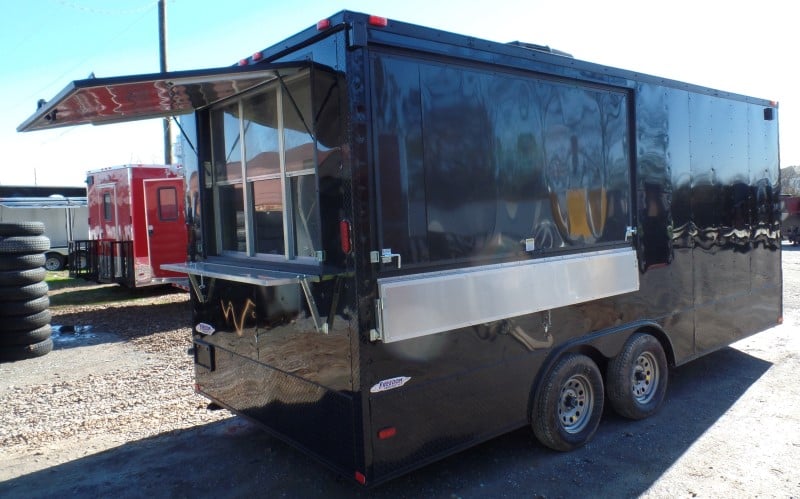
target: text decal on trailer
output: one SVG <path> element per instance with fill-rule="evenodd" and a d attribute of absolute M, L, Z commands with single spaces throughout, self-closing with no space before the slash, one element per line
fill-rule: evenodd
<path fill-rule="evenodd" d="M 409 377 L 402 376 L 380 381 L 370 388 L 370 393 L 376 393 L 393 389 L 398 388 L 402 386 L 412 378 Z"/>
<path fill-rule="evenodd" d="M 198 323 L 195 327 L 195 330 L 199 333 L 206 335 L 211 335 L 215 332 L 215 328 L 211 325 L 206 323 L 200 322 L 202 323 Z"/>

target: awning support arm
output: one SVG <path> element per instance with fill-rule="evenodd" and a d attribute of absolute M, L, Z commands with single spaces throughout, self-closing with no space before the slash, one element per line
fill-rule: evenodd
<path fill-rule="evenodd" d="M 192 151 L 197 155 L 197 151 L 196 148 L 186 133 L 184 129 L 181 125 L 179 120 L 178 120 L 174 118 L 176 117 L 172 116 L 170 118 L 175 122 L 179 129 L 182 135 L 187 142 Z"/>
<path fill-rule="evenodd" d="M 299 281 L 303 290 L 307 303 L 316 331 L 327 335 L 329 331 L 328 323 L 322 323 L 315 300 L 311 292 L 309 282 L 307 278 L 301 278 Z"/>

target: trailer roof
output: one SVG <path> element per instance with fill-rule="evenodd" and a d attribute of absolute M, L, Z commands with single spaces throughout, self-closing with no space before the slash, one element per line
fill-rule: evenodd
<path fill-rule="evenodd" d="M 78 208 L 87 206 L 87 197 L 77 197 L 50 196 L 52 197 L 20 197 L 0 198 L 0 207 L 11 208 Z"/>
<path fill-rule="evenodd" d="M 548 72 L 565 77 L 629 87 L 639 82 L 647 82 L 776 107 L 776 102 L 731 93 L 669 79 L 657 77 L 572 58 L 543 46 L 520 43 L 505 44 L 349 11 L 342 11 L 308 28 L 239 62 L 239 66 L 175 72 L 80 80 L 71 83 L 51 101 L 40 101 L 37 111 L 16 129 L 21 132 L 84 124 L 106 124 L 184 114 L 205 107 L 240 92 L 313 65 L 311 61 L 280 63 L 273 62 L 318 38 L 339 30 L 348 29 L 348 43 L 353 47 L 371 44 L 431 52 L 487 63 L 536 70 L 546 67 Z"/>

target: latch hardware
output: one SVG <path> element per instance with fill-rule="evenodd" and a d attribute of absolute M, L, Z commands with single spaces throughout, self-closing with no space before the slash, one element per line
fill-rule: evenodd
<path fill-rule="evenodd" d="M 386 248 L 379 251 L 370 251 L 370 263 L 382 263 L 386 264 L 391 263 L 394 258 L 398 259 L 397 260 L 397 269 L 401 268 L 401 255 L 397 253 L 392 253 L 392 250 L 390 248 Z"/>

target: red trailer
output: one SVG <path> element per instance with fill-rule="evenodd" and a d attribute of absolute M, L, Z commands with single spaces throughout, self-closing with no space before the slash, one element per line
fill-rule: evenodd
<path fill-rule="evenodd" d="M 796 245 L 800 244 L 800 196 L 785 196 L 781 195 L 781 228 L 783 239 L 787 239 L 792 245 Z"/>
<path fill-rule="evenodd" d="M 160 284 L 182 284 L 186 275 L 160 269 L 162 264 L 184 262 L 186 258 L 187 240 L 183 194 L 185 190 L 182 169 L 174 166 L 136 164 L 113 167 L 87 172 L 87 196 L 89 219 L 89 240 L 75 241 L 74 256 L 82 260 L 71 266 L 74 275 L 104 283 L 117 283 L 129 287 L 138 287 Z"/>

